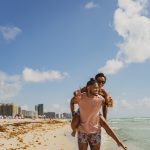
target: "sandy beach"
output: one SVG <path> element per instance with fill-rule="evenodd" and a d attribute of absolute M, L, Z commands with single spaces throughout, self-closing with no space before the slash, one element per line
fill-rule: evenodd
<path fill-rule="evenodd" d="M 66 122 L 66 120 L 42 120 L 38 119 L 34 120 L 30 119 L 19 119 L 17 120 L 0 120 L 0 150 L 20 150 L 24 149 L 33 150 L 42 150 L 40 149 L 47 150 L 60 150 L 75 149 L 75 144 L 71 142 L 70 138 L 72 138 L 69 134 L 68 130 L 70 127 L 69 123 Z"/>
<path fill-rule="evenodd" d="M 0 120 L 0 150 L 21 150 L 25 149 L 30 150 L 76 150 L 78 149 L 77 144 L 77 138 L 70 135 L 71 131 L 70 124 L 68 121 L 64 120 L 47 120 L 35 119 L 37 120 L 29 119 L 13 119 L 11 120 Z M 114 145 L 115 145 L 113 141 L 106 134 L 104 130 L 102 130 L 102 145 L 101 150 L 113 150 L 117 150 L 117 146 L 115 149 Z"/>

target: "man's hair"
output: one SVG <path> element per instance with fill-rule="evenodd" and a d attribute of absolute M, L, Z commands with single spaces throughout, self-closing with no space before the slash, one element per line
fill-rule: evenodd
<path fill-rule="evenodd" d="M 95 75 L 95 80 L 96 80 L 100 77 L 104 77 L 105 79 L 105 83 L 106 81 L 106 75 L 105 77 L 104 73 L 99 73 Z"/>
<path fill-rule="evenodd" d="M 93 78 L 89 78 L 91 79 L 88 81 L 86 86 L 89 86 L 94 84 L 98 82 Z"/>

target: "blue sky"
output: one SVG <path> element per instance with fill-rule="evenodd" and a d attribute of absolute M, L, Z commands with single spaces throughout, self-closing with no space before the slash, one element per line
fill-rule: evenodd
<path fill-rule="evenodd" d="M 114 100 L 114 108 L 110 110 L 109 117 L 117 117 L 150 116 L 150 79 L 150 27 L 150 3 L 146 0 L 110 0 L 65 0 L 61 1 L 57 0 L 12 0 L 0 0 L 0 102 L 4 102 L 8 103 L 12 102 L 32 111 L 35 104 L 44 103 L 45 111 L 69 112 L 69 102 L 74 90 L 85 85 L 88 80 L 99 72 L 104 72 L 107 77 L 107 81 L 105 88 Z"/>

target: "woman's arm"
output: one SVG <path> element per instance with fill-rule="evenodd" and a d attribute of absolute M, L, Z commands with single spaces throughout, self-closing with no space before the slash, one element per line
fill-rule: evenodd
<path fill-rule="evenodd" d="M 78 104 L 80 102 L 81 98 L 81 92 L 82 91 L 78 90 L 74 92 L 74 97 L 71 99 L 70 104 L 70 108 L 72 115 L 73 116 L 75 112 L 74 108 L 74 104 Z"/>

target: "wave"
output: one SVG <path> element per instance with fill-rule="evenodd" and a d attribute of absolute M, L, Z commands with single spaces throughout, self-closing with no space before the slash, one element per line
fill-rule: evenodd
<path fill-rule="evenodd" d="M 138 117 L 134 117 L 130 118 L 113 118 L 108 120 L 108 122 L 113 123 L 115 124 L 116 122 L 116 124 L 122 122 L 135 122 L 148 121 L 150 122 L 150 117 L 140 117 L 142 118 Z"/>
<path fill-rule="evenodd" d="M 114 130 L 120 130 L 122 128 L 116 127 L 110 127 Z"/>
<path fill-rule="evenodd" d="M 109 123 L 112 128 L 117 134 L 125 144 L 127 144 L 129 150 L 149 150 L 150 144 L 150 133 L 149 135 L 150 127 L 150 117 L 133 117 L 131 118 L 114 118 L 109 120 Z"/>

